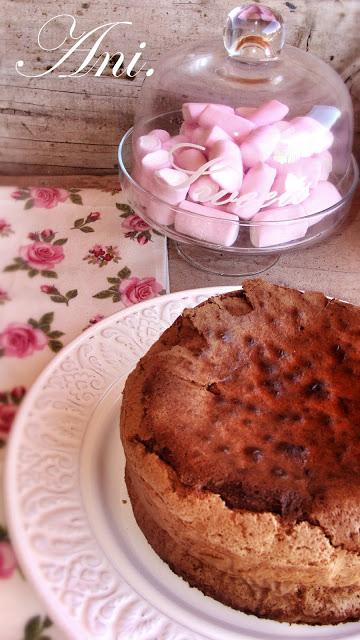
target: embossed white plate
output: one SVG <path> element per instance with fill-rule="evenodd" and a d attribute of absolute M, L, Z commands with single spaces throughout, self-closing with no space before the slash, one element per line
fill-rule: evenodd
<path fill-rule="evenodd" d="M 205 596 L 171 572 L 150 547 L 135 522 L 124 483 L 124 459 L 118 431 L 121 391 L 128 373 L 165 328 L 170 325 L 186 306 L 194 306 L 209 296 L 234 289 L 231 286 L 175 293 L 142 303 L 113 315 L 85 332 L 58 354 L 34 384 L 20 411 L 10 439 L 6 468 L 6 498 L 8 521 L 16 553 L 25 573 L 43 599 L 51 616 L 72 640 L 202 640 L 238 640 L 249 638 L 276 640 L 284 638 L 333 640 L 360 637 L 360 625 L 356 623 L 327 627 L 292 626 L 255 618 L 235 611 Z"/>

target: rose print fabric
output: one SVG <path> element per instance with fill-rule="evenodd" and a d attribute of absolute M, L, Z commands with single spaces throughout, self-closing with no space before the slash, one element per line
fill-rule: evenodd
<path fill-rule="evenodd" d="M 121 309 L 165 293 L 168 287 L 166 240 L 156 233 L 123 202 L 120 190 L 112 193 L 94 189 L 26 188 L 0 187 L 1 212 L 0 217 L 0 479 L 1 483 L 7 442 L 18 407 L 36 377 L 53 356 L 82 331 Z M 52 623 L 18 566 L 6 525 L 2 496 L 0 502 L 0 599 L 2 614 L 0 637 L 9 640 L 63 640 L 64 636 Z"/>

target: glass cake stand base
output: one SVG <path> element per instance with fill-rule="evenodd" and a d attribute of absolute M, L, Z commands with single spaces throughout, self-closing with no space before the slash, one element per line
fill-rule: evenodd
<path fill-rule="evenodd" d="M 194 245 L 176 242 L 175 243 L 176 248 L 179 255 L 192 266 L 203 271 L 221 276 L 234 277 L 251 275 L 255 275 L 263 272 L 275 265 L 279 258 L 279 254 L 269 253 L 262 255 L 252 255 L 246 256 L 224 251 L 224 252 Z"/>

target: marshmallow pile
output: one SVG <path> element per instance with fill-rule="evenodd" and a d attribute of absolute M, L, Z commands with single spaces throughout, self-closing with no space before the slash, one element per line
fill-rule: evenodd
<path fill-rule="evenodd" d="M 266 247 L 284 244 L 304 237 L 310 226 L 320 221 L 326 214 L 312 215 L 325 210 L 341 200 L 341 195 L 328 178 L 332 168 L 332 157 L 329 149 L 333 143 L 333 135 L 330 129 L 341 113 L 334 107 L 316 106 L 306 115 L 287 120 L 288 106 L 276 100 L 272 100 L 256 108 L 246 107 L 231 108 L 225 105 L 201 103 L 185 103 L 182 108 L 183 120 L 179 134 L 172 136 L 165 130 L 157 129 L 136 139 L 134 178 L 157 198 L 146 200 L 146 215 L 159 225 L 173 225 L 179 233 L 217 245 L 234 246 L 241 232 L 241 244 L 244 245 L 244 228 L 253 247 Z M 238 224 L 248 220 L 248 225 Z"/>

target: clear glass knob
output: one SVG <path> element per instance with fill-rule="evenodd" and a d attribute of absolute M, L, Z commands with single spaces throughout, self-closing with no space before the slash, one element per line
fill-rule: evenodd
<path fill-rule="evenodd" d="M 231 57 L 236 58 L 244 62 L 261 62 L 277 59 L 285 42 L 285 27 L 281 15 L 265 5 L 255 3 L 251 3 L 233 9 L 228 15 L 227 21 L 224 31 L 224 41 L 225 47 Z"/>

